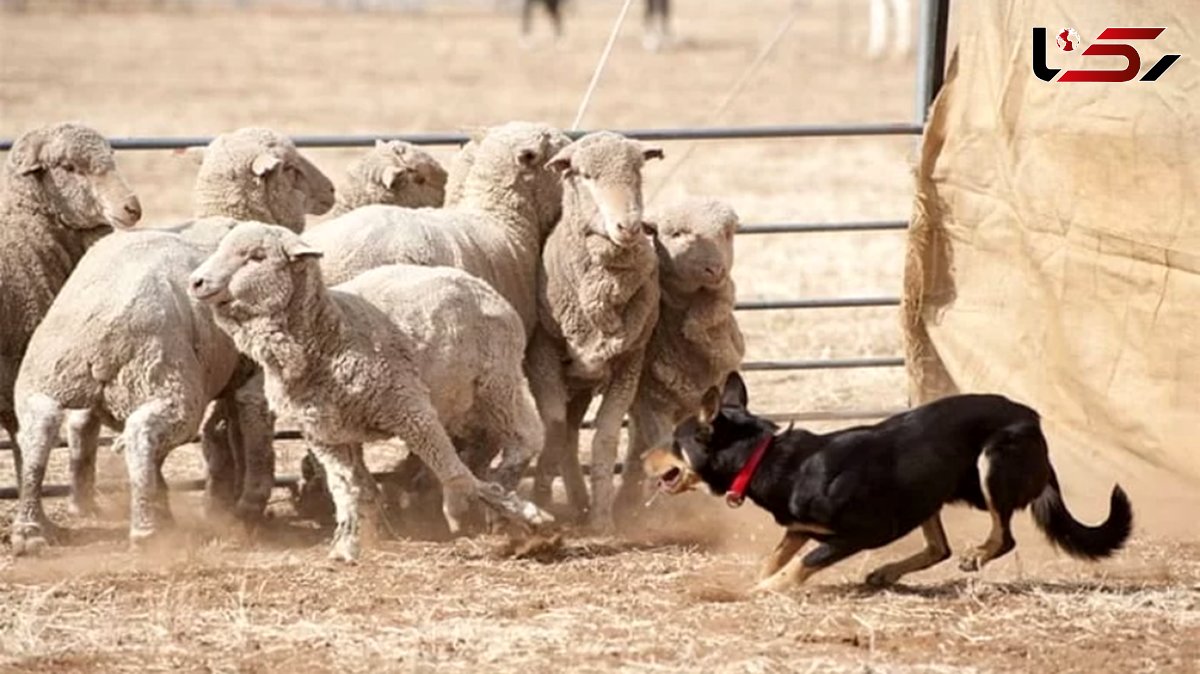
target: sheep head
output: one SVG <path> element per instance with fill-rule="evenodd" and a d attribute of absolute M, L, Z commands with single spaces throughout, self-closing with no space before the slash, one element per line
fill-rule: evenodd
<path fill-rule="evenodd" d="M 652 215 L 654 235 L 659 259 L 660 280 L 666 290 L 678 293 L 691 293 L 703 289 L 715 289 L 726 282 L 732 267 L 734 252 L 734 236 L 739 225 L 738 214 L 728 205 L 717 200 L 697 199 L 678 204 L 662 210 Z"/>
<path fill-rule="evenodd" d="M 562 201 L 562 185 L 558 173 L 548 166 L 548 160 L 571 142 L 560 130 L 545 124 L 516 121 L 488 129 L 476 135 L 463 148 L 452 164 L 447 192 L 447 206 L 472 205 L 485 208 L 498 201 L 534 220 L 541 238 L 546 237 L 560 218 Z"/>
<path fill-rule="evenodd" d="M 612 132 L 596 132 L 584 136 L 559 152 L 547 164 L 577 187 L 582 186 L 596 206 L 600 216 L 599 221 L 590 223 L 601 234 L 620 246 L 631 246 L 644 236 L 642 184 L 641 170 L 647 160 L 665 156 L 660 148 L 646 145 Z"/>
<path fill-rule="evenodd" d="M 22 191 L 43 205 L 65 226 L 72 229 L 87 230 L 108 226 L 120 229 L 130 228 L 140 220 L 142 213 L 140 202 L 117 169 L 112 148 L 103 136 L 91 128 L 75 123 L 62 123 L 33 130 L 24 134 L 16 140 L 7 158 L 6 179 L 9 189 Z"/>
<path fill-rule="evenodd" d="M 334 206 L 334 183 L 298 151 L 289 138 L 273 130 L 262 128 L 243 128 L 217 137 L 199 153 L 201 164 L 195 187 L 195 217 L 222 216 L 261 220 L 299 231 L 305 226 L 305 214 L 321 215 Z"/>
<path fill-rule="evenodd" d="M 347 170 L 348 180 L 344 189 L 339 191 L 338 201 L 341 207 L 347 210 L 371 204 L 385 204 L 410 208 L 441 207 L 445 198 L 447 172 L 431 155 L 414 145 L 405 142 L 379 140 L 371 150 L 353 162 Z"/>
<path fill-rule="evenodd" d="M 304 292 L 308 276 L 320 274 L 316 261 L 322 254 L 303 242 L 297 234 L 283 227 L 249 221 L 240 223 L 222 238 L 216 250 L 190 275 L 189 290 L 192 297 L 211 306 L 218 317 L 240 323 L 254 318 L 277 316 L 286 311 L 298 294 Z"/>

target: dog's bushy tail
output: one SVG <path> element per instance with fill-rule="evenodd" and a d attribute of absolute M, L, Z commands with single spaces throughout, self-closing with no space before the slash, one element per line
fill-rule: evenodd
<path fill-rule="evenodd" d="M 1056 474 L 1051 469 L 1049 482 L 1043 491 L 1031 504 L 1034 521 L 1052 543 L 1073 557 L 1091 560 L 1108 557 L 1123 546 L 1131 533 L 1133 516 L 1130 501 L 1119 485 L 1114 486 L 1110 499 L 1109 515 L 1102 524 L 1095 526 L 1084 525 L 1072 516 L 1063 500 Z"/>

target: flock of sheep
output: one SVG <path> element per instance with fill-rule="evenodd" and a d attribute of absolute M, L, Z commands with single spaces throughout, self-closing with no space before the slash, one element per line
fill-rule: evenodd
<path fill-rule="evenodd" d="M 138 227 L 141 205 L 117 169 L 111 148 L 98 132 L 76 123 L 48 126 L 21 135 L 6 158 L 0 191 L 0 421 L 13 439 L 21 496 L 10 536 L 14 554 L 35 553 L 55 537 L 40 500 L 48 456 L 64 424 L 71 455 L 71 512 L 95 509 L 95 456 L 102 425 L 118 432 L 113 444 L 126 460 L 131 500 L 129 539 L 136 545 L 151 537 L 172 519 L 161 469 L 170 450 L 199 436 L 207 466 L 207 506 L 252 522 L 263 515 L 274 480 L 273 436 L 276 414 L 298 423 L 309 451 L 304 493 L 332 499 L 337 524 L 331 556 L 350 561 L 358 555 L 361 530 L 380 508 L 379 488 L 363 462 L 362 443 L 397 438 L 408 448 L 409 475 L 433 475 L 448 528 L 457 533 L 481 514 L 491 523 L 536 527 L 548 522 L 553 478 L 562 475 L 571 514 L 599 532 L 613 531 L 616 512 L 642 503 L 640 460 L 626 461 L 619 491 L 613 477 L 623 419 L 629 417 L 629 457 L 660 440 L 741 362 L 745 346 L 734 316 L 733 241 L 738 216 L 724 203 L 696 199 L 643 215 L 642 168 L 663 151 L 617 134 L 599 131 L 575 140 L 545 124 L 514 122 L 488 129 L 464 145 L 447 172 L 430 155 L 407 143 L 381 142 L 352 165 L 339 189 L 282 134 L 255 127 L 224 134 L 196 152 L 201 161 L 194 193 L 194 219 L 168 227 Z M 589 490 L 579 463 L 579 433 L 585 411 L 598 395 Z M 517 484 L 533 463 L 533 504 L 516 495 Z M 305 217 L 331 211 L 337 216 L 305 230 Z"/>

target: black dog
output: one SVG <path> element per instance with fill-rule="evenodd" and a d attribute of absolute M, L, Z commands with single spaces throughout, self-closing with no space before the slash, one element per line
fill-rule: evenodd
<path fill-rule="evenodd" d="M 1123 545 L 1132 530 L 1131 503 L 1118 485 L 1112 490 L 1109 517 L 1101 526 L 1085 526 L 1073 518 L 1064 504 L 1036 411 L 997 395 L 958 395 L 932 402 L 873 425 L 851 428 L 823 435 L 792 428 L 777 434 L 779 427 L 747 410 L 747 393 L 740 375 L 732 374 L 721 391 L 714 387 L 705 397 L 702 414 L 684 421 L 675 430 L 672 446 L 650 450 L 643 458 L 647 474 L 658 479 L 659 490 L 676 494 L 703 485 L 736 508 L 746 496 L 773 515 L 787 532 L 766 563 L 757 591 L 778 590 L 803 581 L 817 571 L 865 549 L 882 547 L 921 526 L 927 548 L 908 558 L 878 568 L 867 577 L 867 584 L 887 586 L 905 574 L 929 567 L 951 556 L 940 518 L 940 510 L 946 503 L 963 502 L 992 514 L 992 530 L 985 543 L 965 554 L 959 567 L 972 572 L 1014 548 L 1009 519 L 1015 511 L 1031 505 L 1034 521 L 1050 540 L 1075 558 L 1096 559 L 1109 556 Z M 821 544 L 798 560 L 793 557 L 811 537 Z"/>

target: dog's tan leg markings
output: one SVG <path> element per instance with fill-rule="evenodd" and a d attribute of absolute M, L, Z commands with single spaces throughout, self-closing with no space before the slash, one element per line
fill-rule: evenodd
<path fill-rule="evenodd" d="M 992 519 L 992 527 L 988 537 L 983 544 L 964 553 L 959 565 L 962 571 L 978 571 L 988 562 L 1008 552 L 1015 546 L 1010 527 L 1011 511 L 1005 512 L 998 510 L 988 484 L 991 468 L 991 460 L 988 455 L 990 447 L 984 449 L 977 461 L 981 490 Z"/>
<path fill-rule="evenodd" d="M 866 578 L 866 584 L 878 587 L 894 584 L 904 575 L 930 567 L 948 558 L 951 553 L 941 520 L 940 511 L 921 524 L 926 543 L 925 548 L 919 552 L 902 560 L 884 565 L 873 571 Z"/>
<path fill-rule="evenodd" d="M 1009 526 L 1009 517 L 997 511 L 993 508 L 989 508 L 992 519 L 992 527 L 988 537 L 983 544 L 964 553 L 959 565 L 961 570 L 968 571 L 978 571 L 988 562 L 1010 551 L 1015 545 Z"/>
<path fill-rule="evenodd" d="M 831 535 L 835 534 L 833 530 L 818 524 L 800 523 L 794 523 L 787 526 L 789 532 L 809 534 Z"/>
<path fill-rule="evenodd" d="M 751 594 L 764 594 L 784 591 L 792 587 L 802 584 L 810 577 L 823 567 L 812 567 L 804 565 L 803 558 L 793 557 L 780 569 L 772 575 L 762 580 L 752 588 Z"/>
<path fill-rule="evenodd" d="M 792 560 L 809 539 L 808 534 L 792 531 L 787 531 L 776 547 L 764 562 L 759 577 L 761 582 L 772 576 Z"/>

